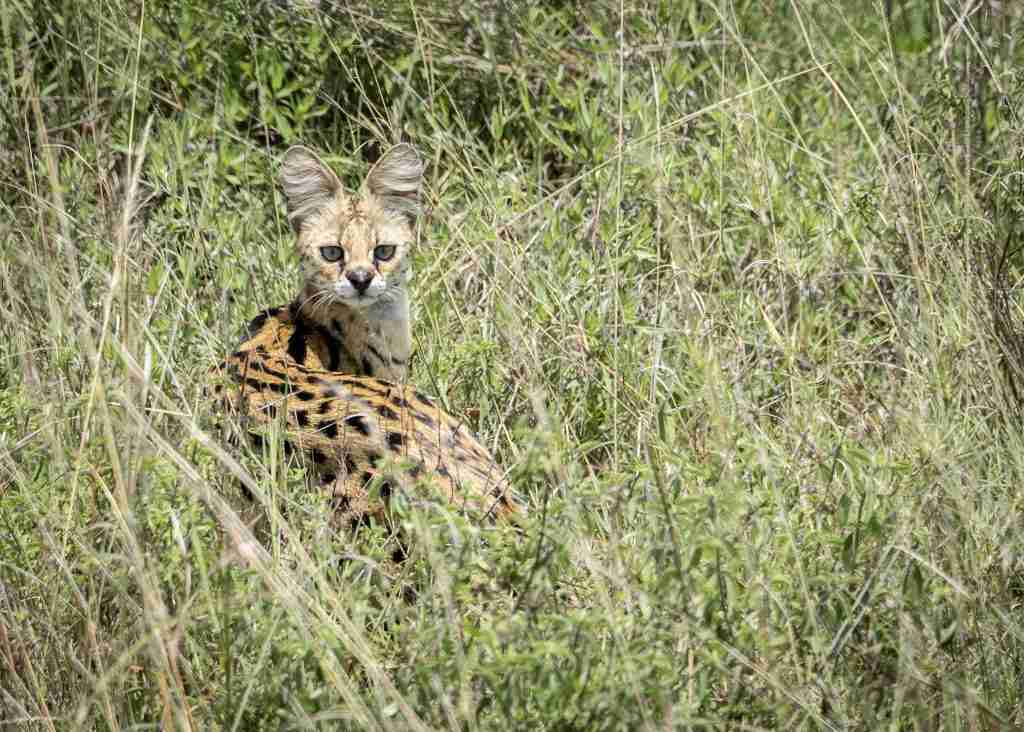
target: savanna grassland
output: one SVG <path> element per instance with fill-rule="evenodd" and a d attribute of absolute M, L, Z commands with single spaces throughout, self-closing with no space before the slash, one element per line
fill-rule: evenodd
<path fill-rule="evenodd" d="M 106 2 L 0 0 L 0 729 L 52 730 L 507 729 L 1008 730 L 1024 727 L 1024 433 L 1024 223 L 1024 7 L 994 0 L 851 2 L 734 0 L 417 2 Z M 277 178 L 282 151 L 300 141 L 322 152 L 353 187 L 389 143 L 411 141 L 429 161 L 415 267 L 415 385 L 474 426 L 531 505 L 522 532 L 393 499 L 411 557 L 395 566 L 384 527 L 338 532 L 325 501 L 278 445 L 226 447 L 217 437 L 201 387 L 206 369 L 231 349 L 249 318 L 294 296 L 298 272 Z"/>

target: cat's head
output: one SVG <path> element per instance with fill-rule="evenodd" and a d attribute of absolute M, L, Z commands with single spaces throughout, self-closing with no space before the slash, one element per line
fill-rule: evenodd
<path fill-rule="evenodd" d="M 360 191 L 353 193 L 347 192 L 334 172 L 309 149 L 299 146 L 290 148 L 284 156 L 281 179 L 287 202 L 289 220 L 297 235 L 296 248 L 300 257 L 308 308 L 315 313 L 318 308 L 335 303 L 362 308 L 384 301 L 402 289 L 408 279 L 410 252 L 415 236 L 415 220 L 420 208 L 419 194 L 424 165 L 414 148 L 401 143 L 387 151 L 368 173 Z"/>

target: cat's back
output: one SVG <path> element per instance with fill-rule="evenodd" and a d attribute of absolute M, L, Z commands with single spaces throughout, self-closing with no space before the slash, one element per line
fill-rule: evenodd
<path fill-rule="evenodd" d="M 514 516 L 525 512 L 492 455 L 460 420 L 456 419 L 411 386 L 325 369 L 322 336 L 305 331 L 290 307 L 267 309 L 254 318 L 240 347 L 213 371 L 213 395 L 223 409 L 247 417 L 250 431 L 265 429 L 275 422 L 282 426 L 288 445 L 311 457 L 323 485 L 330 487 L 342 514 L 357 518 L 380 513 L 396 487 L 415 497 L 440 499 L 449 504 L 484 516 Z"/>

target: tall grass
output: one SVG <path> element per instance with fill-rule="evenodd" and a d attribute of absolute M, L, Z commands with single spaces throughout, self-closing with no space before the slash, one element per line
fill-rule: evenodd
<path fill-rule="evenodd" d="M 1010 3 L 803 3 L 715 2 L 481 3 L 459 10 L 446 3 L 149 3 L 0 0 L 0 293 L 0 726 L 31 729 L 1015 729 L 1024 724 L 1021 507 L 1024 332 L 1021 299 L 1023 13 Z M 474 424 L 532 506 L 523 534 L 395 503 L 413 554 L 396 566 L 385 527 L 338 534 L 322 499 L 272 439 L 264 448 L 222 446 L 201 393 L 205 370 L 231 347 L 248 318 L 293 296 L 297 272 L 275 182 L 280 152 L 299 141 L 325 151 L 349 182 L 356 183 L 385 144 L 410 139 L 430 161 L 427 208 L 416 258 L 416 385 Z"/>

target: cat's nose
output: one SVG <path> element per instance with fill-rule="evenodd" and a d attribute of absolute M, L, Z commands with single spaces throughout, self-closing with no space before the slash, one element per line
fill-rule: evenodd
<path fill-rule="evenodd" d="M 367 269 L 363 268 L 357 268 L 347 272 L 346 277 L 359 294 L 364 294 L 373 278 L 373 273 Z"/>

